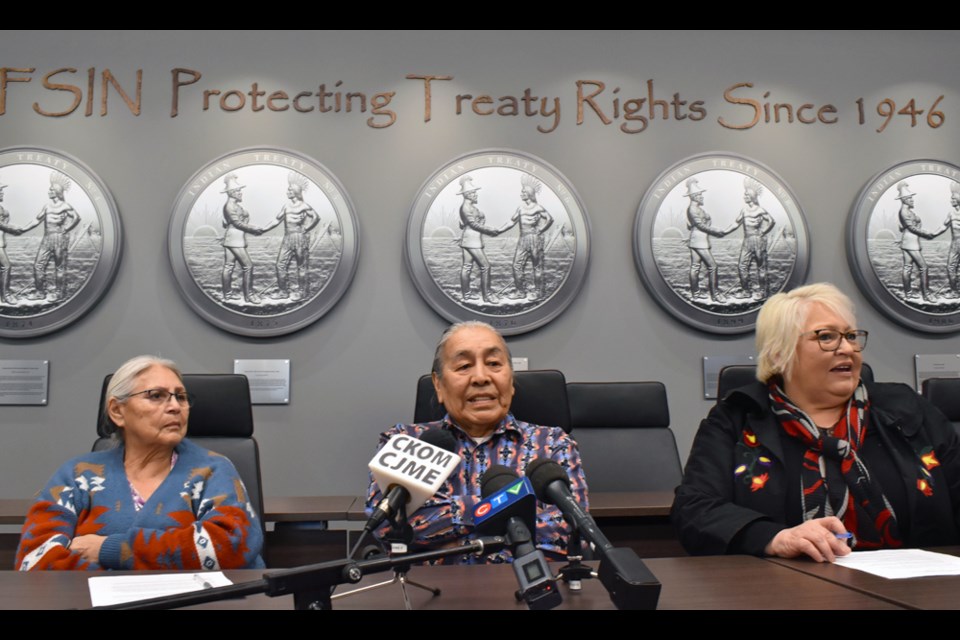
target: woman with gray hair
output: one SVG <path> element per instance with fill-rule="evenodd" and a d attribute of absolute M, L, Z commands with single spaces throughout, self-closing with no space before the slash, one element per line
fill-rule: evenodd
<path fill-rule="evenodd" d="M 817 561 L 830 561 L 852 550 L 960 544 L 960 440 L 943 414 L 904 384 L 865 384 L 859 379 L 868 332 L 858 329 L 851 301 L 833 285 L 820 282 L 770 297 L 757 318 L 758 381 L 735 390 L 719 401 L 699 427 L 671 513 L 682 544 L 692 554 L 748 554 L 787 557 L 808 556 Z"/>
<path fill-rule="evenodd" d="M 15 565 L 21 570 L 46 569 L 198 569 L 261 568 L 262 531 L 237 471 L 228 459 L 185 440 L 192 397 L 186 392 L 180 371 L 172 361 L 151 356 L 139 356 L 124 363 L 112 377 L 106 392 L 104 412 L 109 419 L 117 447 L 76 457 L 61 467 L 39 494 L 25 519 Z"/>

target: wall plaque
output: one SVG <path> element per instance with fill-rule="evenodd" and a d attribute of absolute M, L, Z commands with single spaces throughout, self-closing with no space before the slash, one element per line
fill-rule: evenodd
<path fill-rule="evenodd" d="M 697 329 L 719 334 L 733 334 L 752 331 L 759 308 L 769 296 L 802 283 L 810 260 L 806 222 L 796 199 L 786 183 L 770 169 L 752 159 L 725 153 L 708 153 L 687 158 L 664 171 L 648 189 L 637 212 L 634 237 L 634 257 L 643 282 L 660 305 L 679 320 Z"/>
<path fill-rule="evenodd" d="M 317 161 L 295 151 L 272 148 L 250 148 L 236 151 L 215 159 L 197 171 L 182 189 L 175 204 L 168 235 L 169 258 L 181 293 L 196 313 L 212 324 L 233 333 L 255 337 L 277 336 L 296 331 L 316 321 L 332 308 L 349 287 L 358 261 L 358 235 L 356 213 L 347 193 L 336 177 Z"/>
<path fill-rule="evenodd" d="M 918 393 L 922 393 L 922 386 L 924 381 L 931 378 L 960 378 L 960 354 L 915 354 L 915 387 Z"/>
<path fill-rule="evenodd" d="M 92 170 L 76 158 L 59 151 L 35 147 L 0 149 L 0 338 L 23 338 L 40 336 L 60 329 L 74 322 L 95 305 L 110 286 L 120 261 L 122 234 L 117 208 L 107 187 Z"/>
<path fill-rule="evenodd" d="M 247 376 L 250 391 L 252 404 L 289 404 L 291 383 L 290 364 L 290 359 L 234 359 L 234 373 Z"/>
<path fill-rule="evenodd" d="M 946 333 L 960 330 L 960 167 L 937 160 L 912 160 L 895 165 L 874 176 L 861 191 L 849 218 L 847 229 L 848 261 L 858 285 L 873 305 L 896 322 L 915 330 L 932 333 Z"/>
<path fill-rule="evenodd" d="M 487 321 L 508 336 L 530 331 L 550 322 L 572 302 L 584 280 L 589 258 L 589 227 L 585 208 L 571 183 L 555 168 L 537 157 L 513 150 L 489 149 L 471 152 L 442 165 L 423 183 L 415 198 L 408 220 L 405 254 L 407 265 L 418 291 L 435 311 L 450 321 L 474 319 Z"/>
<path fill-rule="evenodd" d="M 0 360 L 0 405 L 47 405 L 49 396 L 49 360 Z"/>

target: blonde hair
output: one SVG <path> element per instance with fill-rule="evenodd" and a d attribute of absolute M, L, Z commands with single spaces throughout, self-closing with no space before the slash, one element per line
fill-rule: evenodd
<path fill-rule="evenodd" d="M 851 327 L 855 327 L 856 319 L 852 300 L 831 283 L 815 283 L 772 296 L 765 302 L 758 315 L 756 326 L 756 348 L 758 356 L 757 379 L 766 383 L 776 376 L 785 377 L 789 375 L 795 360 L 797 343 L 812 304 L 819 303 L 836 313 Z"/>

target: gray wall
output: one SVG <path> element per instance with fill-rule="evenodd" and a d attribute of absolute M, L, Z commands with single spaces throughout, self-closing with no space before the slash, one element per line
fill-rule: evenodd
<path fill-rule="evenodd" d="M 848 212 L 860 188 L 874 173 L 905 159 L 929 157 L 957 163 L 960 141 L 960 84 L 956 72 L 960 40 L 955 32 L 699 33 L 642 32 L 566 33 L 452 33 L 2 32 L 0 65 L 37 68 L 33 83 L 9 86 L 6 115 L 0 116 L 0 146 L 37 145 L 53 147 L 82 158 L 106 182 L 118 202 L 125 233 L 121 271 L 101 303 L 72 327 L 36 340 L 0 340 L 0 358 L 51 360 L 48 407 L 0 407 L 0 497 L 30 496 L 65 458 L 90 448 L 101 378 L 129 356 L 149 351 L 173 358 L 188 372 L 232 370 L 232 358 L 291 358 L 293 382 L 291 405 L 255 407 L 266 495 L 361 493 L 366 483 L 365 469 L 379 430 L 412 417 L 415 379 L 429 368 L 433 345 L 446 323 L 420 299 L 403 265 L 402 244 L 410 204 L 421 182 L 443 162 L 475 148 L 510 147 L 538 155 L 560 169 L 576 186 L 592 221 L 592 257 L 584 288 L 566 312 L 544 328 L 509 340 L 516 355 L 529 357 L 533 368 L 561 368 L 569 380 L 661 380 L 667 385 L 674 431 L 684 456 L 709 403 L 701 399 L 701 356 L 752 353 L 752 336 L 716 337 L 682 327 L 657 306 L 640 281 L 633 263 L 631 239 L 636 210 L 644 192 L 660 171 L 688 155 L 720 149 L 756 158 L 776 170 L 795 191 L 808 219 L 813 251 L 808 281 L 831 280 L 850 293 L 871 336 L 867 357 L 881 380 L 911 381 L 914 353 L 957 352 L 960 339 L 911 333 L 881 316 L 857 290 L 846 263 L 843 238 Z M 173 201 L 190 174 L 218 155 L 253 144 L 295 148 L 322 161 L 344 183 L 359 213 L 361 252 L 356 277 L 344 298 L 321 320 L 297 334 L 272 339 L 246 339 L 222 332 L 196 317 L 177 292 L 167 259 L 165 238 Z M 397 124 L 374 131 L 360 114 L 201 111 L 199 88 L 246 89 L 256 80 L 264 89 L 307 90 L 341 80 L 343 90 L 396 91 Z M 642 96 L 651 77 L 659 94 L 705 100 L 709 116 L 698 122 L 654 121 L 645 132 L 629 136 L 591 116 L 576 126 L 575 81 L 593 78 L 621 88 L 622 98 Z M 59 67 L 91 68 L 110 69 L 128 90 L 136 69 L 144 69 L 143 114 L 134 118 L 113 95 L 108 116 L 42 118 L 29 107 L 35 101 L 60 109 L 65 96 L 41 90 L 40 76 Z M 834 125 L 758 125 L 749 131 L 721 128 L 716 117 L 742 118 L 743 109 L 722 102 L 723 90 L 737 82 L 752 82 L 775 100 L 837 104 L 841 121 Z M 562 97 L 562 123 L 549 135 L 536 131 L 539 118 L 455 116 L 451 104 L 456 93 L 519 95 L 529 86 L 536 95 Z M 918 98 L 924 109 L 940 93 L 947 122 L 936 131 L 898 116 L 883 134 L 856 123 L 855 99 Z M 202 81 L 184 93 L 178 118 L 170 118 L 170 69 L 184 66 L 204 73 Z M 422 122 L 422 85 L 403 79 L 407 73 L 455 75 L 436 90 L 432 122 Z"/>

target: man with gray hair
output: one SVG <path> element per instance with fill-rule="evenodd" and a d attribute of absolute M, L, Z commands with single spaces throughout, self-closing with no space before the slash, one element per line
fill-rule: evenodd
<path fill-rule="evenodd" d="M 516 419 L 510 412 L 514 391 L 514 379 L 509 350 L 502 336 L 491 325 L 477 321 L 468 321 L 452 325 L 442 335 L 435 352 L 432 375 L 435 392 L 447 413 L 442 420 L 423 424 L 400 424 L 381 434 L 379 446 L 383 446 L 392 435 L 403 434 L 418 438 L 426 431 L 440 429 L 450 432 L 456 443 L 455 452 L 464 460 L 435 495 L 408 518 L 413 531 L 415 550 L 456 544 L 473 533 L 472 509 L 481 500 L 481 478 L 492 465 L 504 465 L 522 476 L 527 464 L 538 458 L 547 458 L 562 466 L 570 478 L 572 492 L 581 507 L 587 509 L 587 487 L 576 442 L 559 427 L 539 426 Z M 535 536 L 538 547 L 548 556 L 558 559 L 565 557 L 570 529 L 557 507 L 545 506 L 537 510 Z M 452 562 L 467 563 L 512 561 L 509 553 L 501 552 L 479 560 L 473 555 L 456 557 Z M 371 479 L 366 505 L 369 515 L 382 497 L 378 485 Z"/>

